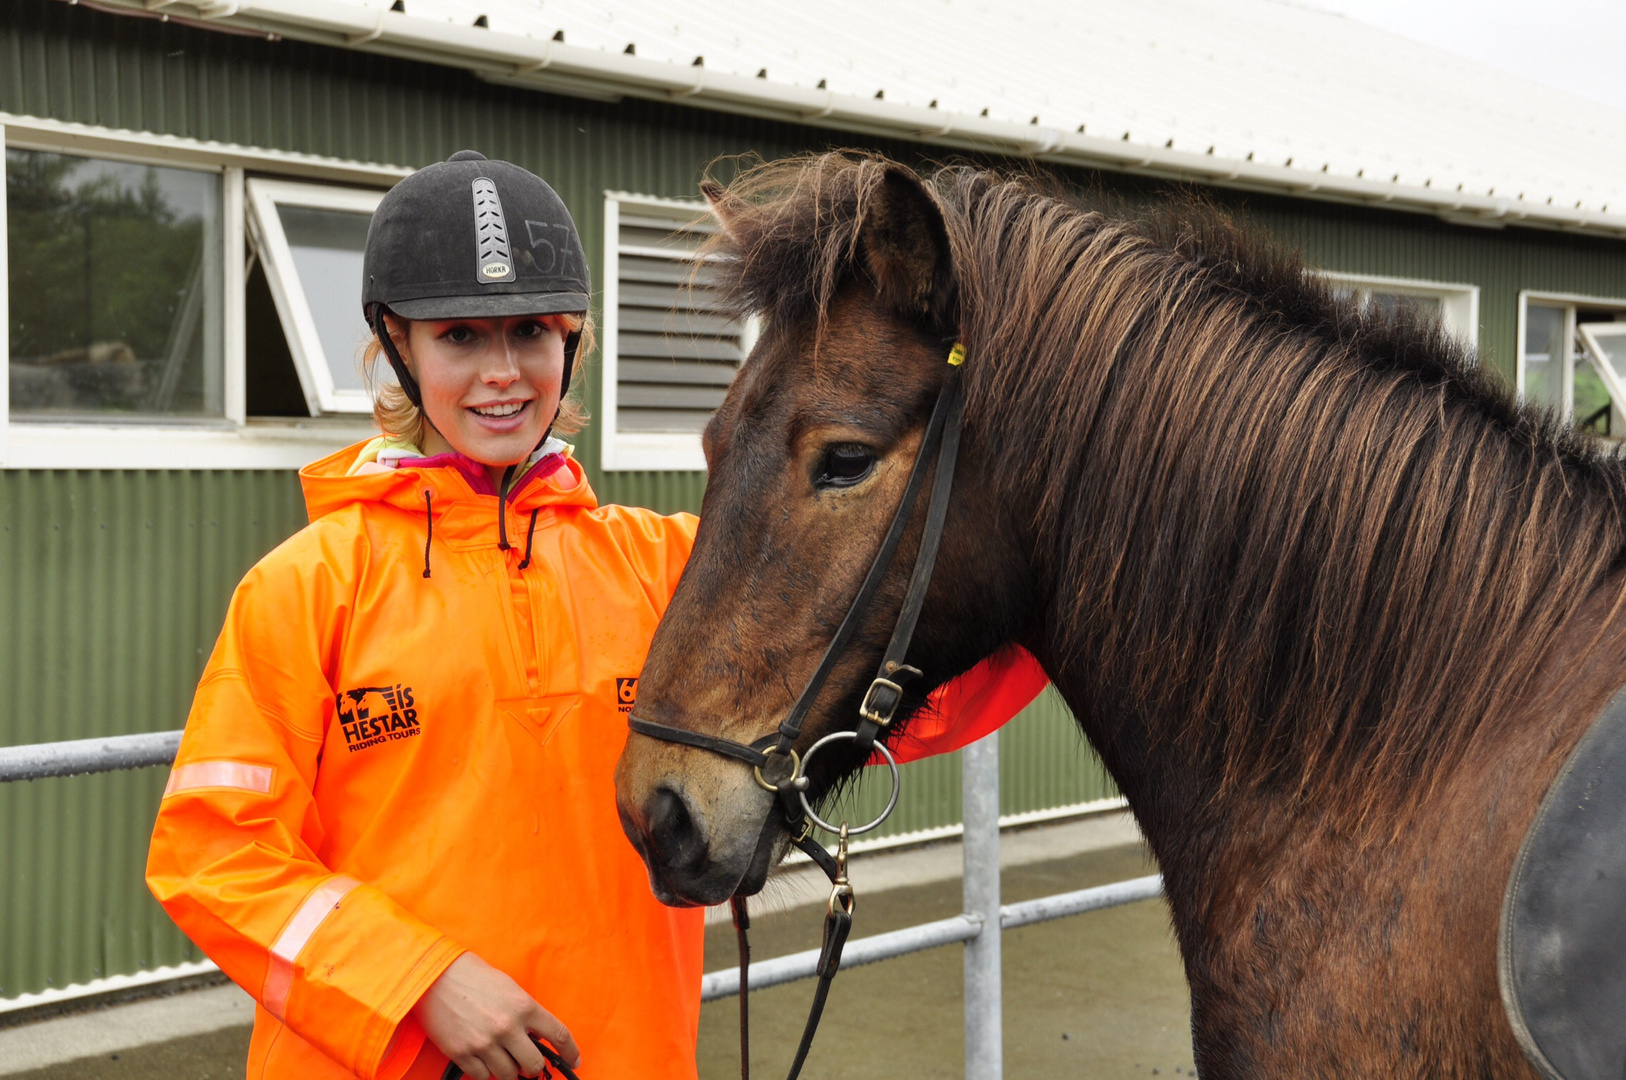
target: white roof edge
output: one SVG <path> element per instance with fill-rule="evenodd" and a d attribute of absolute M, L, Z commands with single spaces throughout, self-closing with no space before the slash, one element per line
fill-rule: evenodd
<path fill-rule="evenodd" d="M 160 12 L 308 41 L 468 69 L 495 82 L 603 99 L 622 95 L 694 105 L 715 110 L 938 145 L 953 149 L 1017 156 L 1289 196 L 1428 213 L 1454 223 L 1496 228 L 1511 224 L 1626 238 L 1626 213 L 1610 213 L 1321 172 L 1160 147 L 805 88 L 486 29 L 413 19 L 401 13 L 307 0 L 99 0 L 102 4 L 152 13 Z"/>
<path fill-rule="evenodd" d="M 0 139 L 7 147 L 81 153 L 124 160 L 150 161 L 155 147 L 163 149 L 165 161 L 207 169 L 230 167 L 336 182 L 387 187 L 415 171 L 405 166 L 365 162 L 154 133 L 145 133 L 0 111 Z"/>

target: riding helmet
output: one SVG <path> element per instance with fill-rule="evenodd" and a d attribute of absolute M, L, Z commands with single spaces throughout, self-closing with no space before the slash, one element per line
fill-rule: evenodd
<path fill-rule="evenodd" d="M 487 159 L 477 151 L 465 150 L 400 180 L 385 196 L 372 217 L 364 252 L 363 315 L 374 329 L 405 394 L 421 408 L 420 388 L 400 357 L 382 321 L 386 311 L 408 320 L 507 317 L 585 312 L 589 307 L 590 276 L 579 235 L 565 203 L 542 178 L 512 163 Z M 580 333 L 567 335 L 560 398 L 568 392 Z"/>

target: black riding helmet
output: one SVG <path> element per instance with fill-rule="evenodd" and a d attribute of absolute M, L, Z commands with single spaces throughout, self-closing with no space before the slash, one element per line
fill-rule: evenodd
<path fill-rule="evenodd" d="M 406 177 L 387 193 L 372 217 L 364 253 L 363 314 L 374 330 L 404 392 L 413 404 L 422 408 L 421 392 L 388 333 L 382 317 L 387 311 L 407 320 L 510 317 L 585 312 L 589 304 L 589 273 L 579 235 L 565 204 L 545 181 L 519 166 L 466 150 Z M 581 334 L 567 335 L 560 399 L 568 392 Z"/>

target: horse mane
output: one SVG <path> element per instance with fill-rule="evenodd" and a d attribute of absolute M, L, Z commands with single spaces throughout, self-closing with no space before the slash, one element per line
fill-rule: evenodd
<path fill-rule="evenodd" d="M 1051 582 L 1052 659 L 1073 672 L 1070 698 L 1110 763 L 1121 717 L 1140 717 L 1153 738 L 1196 748 L 1227 790 L 1263 785 L 1365 814 L 1371 784 L 1348 784 L 1351 769 L 1372 770 L 1420 794 L 1529 688 L 1561 629 L 1604 587 L 1617 609 L 1624 599 L 1626 472 L 1619 461 L 1547 413 L 1517 405 L 1503 383 L 1428 317 L 1358 310 L 1290 256 L 1189 198 L 1141 219 L 1091 210 L 1051 181 L 950 166 L 922 178 L 943 213 L 951 243 L 967 395 L 967 453 L 996 457 L 1003 498 L 1024 502 L 1041 579 Z M 725 275 L 738 303 L 777 324 L 824 320 L 835 295 L 859 273 L 860 222 L 890 163 L 876 154 L 842 151 L 755 167 L 729 185 Z"/>

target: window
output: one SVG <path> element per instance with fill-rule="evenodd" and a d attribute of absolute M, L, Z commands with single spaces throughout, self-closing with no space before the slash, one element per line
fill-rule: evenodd
<path fill-rule="evenodd" d="M 1608 322 L 1580 322 L 1577 327 L 1580 342 L 1590 365 L 1606 388 L 1605 397 L 1584 404 L 1578 392 L 1576 423 L 1607 438 L 1626 438 L 1626 423 L 1621 405 L 1626 405 L 1626 322 L 1618 319 Z M 1592 411 L 1584 412 L 1589 405 Z"/>
<path fill-rule="evenodd" d="M 724 396 L 753 342 L 753 325 L 727 314 L 706 254 L 699 249 L 717 228 L 704 204 L 610 193 L 606 200 L 606 236 L 603 365 L 602 463 L 606 470 L 697 470 L 705 468 L 699 435 Z"/>
<path fill-rule="evenodd" d="M 223 222 L 220 174 L 21 149 L 5 150 L 6 243 L 8 254 L 9 408 L 18 418 L 223 418 Z"/>
<path fill-rule="evenodd" d="M 287 344 L 310 414 L 371 413 L 371 397 L 358 362 L 360 351 L 371 335 L 361 310 L 362 262 L 368 228 L 383 192 L 266 180 L 247 180 L 250 238 L 286 336 Z"/>
<path fill-rule="evenodd" d="M 0 364 L 0 468 L 285 468 L 298 466 L 371 434 L 368 401 L 356 360 L 366 329 L 359 312 L 360 255 L 370 217 L 382 193 L 409 170 L 0 113 Z"/>
<path fill-rule="evenodd" d="M 1333 285 L 1335 294 L 1352 299 L 1363 307 L 1374 307 L 1388 316 L 1404 308 L 1437 318 L 1446 330 L 1470 347 L 1477 344 L 1479 291 L 1478 286 L 1328 272 L 1322 275 Z"/>
<path fill-rule="evenodd" d="M 1580 428 L 1613 440 L 1626 436 L 1626 301 L 1528 292 L 1521 293 L 1517 387 L 1523 400 L 1553 409 Z"/>

